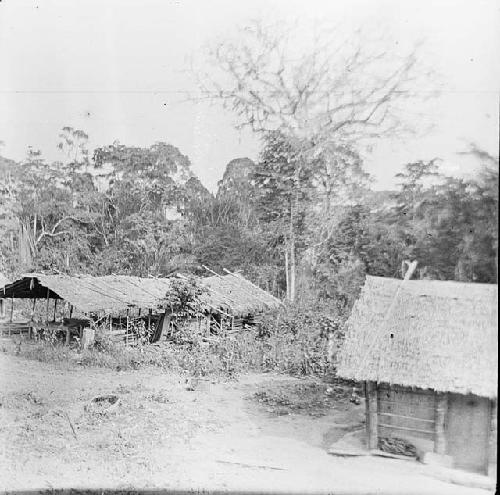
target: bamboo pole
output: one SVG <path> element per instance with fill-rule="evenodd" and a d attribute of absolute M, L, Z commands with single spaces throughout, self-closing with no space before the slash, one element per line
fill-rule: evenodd
<path fill-rule="evenodd" d="M 214 275 L 220 278 L 222 278 L 222 275 L 219 274 L 207 267 L 208 266 L 202 265 L 202 267 Z"/>

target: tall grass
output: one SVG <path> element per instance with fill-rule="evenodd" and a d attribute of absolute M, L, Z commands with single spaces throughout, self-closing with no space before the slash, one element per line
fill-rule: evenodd
<path fill-rule="evenodd" d="M 103 367 L 121 370 L 137 369 L 142 367 L 151 366 L 178 372 L 184 372 L 194 376 L 212 376 L 216 375 L 231 376 L 249 371 L 264 372 L 272 371 L 297 375 L 324 375 L 332 371 L 332 342 L 334 343 L 333 352 L 342 338 L 341 328 L 343 319 L 342 315 L 331 316 L 331 308 L 326 312 L 313 307 L 306 309 L 288 307 L 265 317 L 259 326 L 227 336 L 213 336 L 208 340 L 198 335 L 191 335 L 187 344 L 164 342 L 159 345 L 142 345 L 127 347 L 113 342 L 103 333 L 97 332 L 95 347 L 85 350 L 71 349 L 64 345 L 47 342 L 22 345 L 18 350 L 18 354 L 31 359 L 49 362 L 68 362 L 84 366 Z"/>

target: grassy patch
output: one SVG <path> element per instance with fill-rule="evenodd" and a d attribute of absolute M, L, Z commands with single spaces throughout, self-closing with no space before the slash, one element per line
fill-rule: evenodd
<path fill-rule="evenodd" d="M 329 385 L 321 382 L 306 382 L 302 383 L 278 384 L 274 383 L 268 387 L 263 387 L 249 398 L 255 401 L 265 407 L 268 412 L 279 415 L 292 414 L 292 413 L 316 416 L 321 416 L 327 414 L 334 406 L 340 402 L 348 402 L 353 388 L 346 384 Z"/>

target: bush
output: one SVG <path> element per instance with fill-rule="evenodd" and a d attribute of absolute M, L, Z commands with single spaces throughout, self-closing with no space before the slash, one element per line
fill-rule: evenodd
<path fill-rule="evenodd" d="M 200 335 L 191 335 L 188 343 L 165 342 L 160 345 L 148 345 L 140 341 L 135 347 L 127 347 L 120 343 L 113 342 L 105 329 L 96 328 L 95 347 L 82 351 L 78 349 L 70 350 L 67 346 L 44 343 L 24 345 L 19 354 L 34 359 L 53 362 L 69 360 L 84 366 L 93 366 L 124 370 L 153 366 L 198 377 L 213 376 L 232 377 L 237 374 L 250 371 L 261 372 L 272 371 L 297 375 L 314 375 L 323 376 L 333 371 L 335 352 L 343 338 L 342 328 L 345 315 L 328 306 L 314 305 L 302 305 L 288 306 L 264 316 L 259 326 L 226 336 L 212 336 L 208 339 Z"/>

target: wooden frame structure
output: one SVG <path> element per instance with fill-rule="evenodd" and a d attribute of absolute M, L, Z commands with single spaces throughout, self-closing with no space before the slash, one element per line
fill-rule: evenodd
<path fill-rule="evenodd" d="M 408 451 L 460 469 L 484 473 L 496 459 L 496 409 L 498 381 L 498 285 L 422 280 L 400 280 L 367 276 L 366 282 L 347 322 L 344 342 L 338 358 L 337 371 L 340 377 L 364 383 L 366 402 L 366 431 L 370 450 L 384 449 L 395 450 L 408 446 Z"/>
<path fill-rule="evenodd" d="M 365 396 L 367 445 L 371 452 L 380 452 L 380 440 L 386 437 L 403 439 L 415 446 L 418 454 L 423 455 L 427 452 L 431 452 L 442 458 L 444 463 L 468 470 L 487 474 L 490 465 L 496 461 L 496 444 L 494 436 L 496 432 L 496 401 L 479 396 L 437 392 L 433 390 L 425 390 L 416 388 L 392 386 L 367 380 L 364 384 Z"/>
<path fill-rule="evenodd" d="M 10 322 L 0 331 L 35 334 L 37 327 L 64 332 L 66 344 L 70 342 L 72 334 L 76 334 L 81 340 L 84 327 L 94 323 L 107 321 L 113 340 L 124 340 L 126 344 L 136 341 L 135 323 L 141 320 L 149 332 L 154 325 L 161 327 L 154 331 L 150 342 L 155 342 L 161 338 L 164 331 L 168 334 L 175 320 L 174 310 L 165 306 L 166 297 L 172 286 L 171 278 L 144 278 L 128 276 L 109 276 L 99 277 L 85 276 L 51 275 L 40 273 L 30 273 L 3 287 L 0 293 L 0 300 L 11 300 Z M 229 272 L 223 276 L 212 272 L 214 276 L 197 279 L 203 291 L 200 297 L 200 305 L 205 308 L 202 320 L 208 337 L 212 330 L 224 333 L 236 331 L 247 321 L 255 321 L 256 315 L 266 310 L 280 307 L 281 301 L 253 284 L 239 275 Z M 31 318 L 27 322 L 13 323 L 14 299 L 32 300 Z M 34 317 L 37 299 L 45 301 L 45 313 L 42 321 L 36 322 Z M 189 324 L 180 314 L 177 321 Z M 65 306 L 57 308 L 59 301 L 65 301 Z M 49 301 L 53 300 L 53 317 Z M 74 309 L 80 318 L 73 318 Z M 55 321 L 58 314 L 60 321 Z"/>

